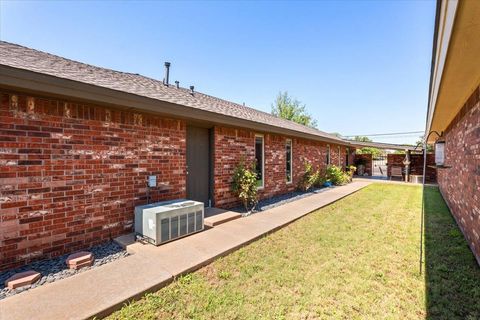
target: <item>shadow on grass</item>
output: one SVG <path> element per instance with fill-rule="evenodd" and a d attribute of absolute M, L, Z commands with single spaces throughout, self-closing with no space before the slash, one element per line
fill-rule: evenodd
<path fill-rule="evenodd" d="M 425 207 L 425 271 L 426 289 L 427 319 L 480 319 L 480 269 L 462 234 L 444 201 L 437 187 L 424 187 Z"/>

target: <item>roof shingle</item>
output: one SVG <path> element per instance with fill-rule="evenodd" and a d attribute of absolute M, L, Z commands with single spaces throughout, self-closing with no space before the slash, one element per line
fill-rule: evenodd
<path fill-rule="evenodd" d="M 349 143 L 328 133 L 287 120 L 279 118 L 267 113 L 248 107 L 198 92 L 192 95 L 188 89 L 171 86 L 166 86 L 160 81 L 137 74 L 122 72 L 94 66 L 61 57 L 8 42 L 0 41 L 0 64 L 7 66 L 52 76 L 137 95 L 149 98 L 181 105 L 214 113 L 291 130 L 332 140 L 336 140 L 340 143 L 347 144 Z"/>

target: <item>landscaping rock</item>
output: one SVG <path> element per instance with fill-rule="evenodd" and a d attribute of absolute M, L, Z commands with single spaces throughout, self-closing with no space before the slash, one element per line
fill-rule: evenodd
<path fill-rule="evenodd" d="M 105 264 L 130 255 L 124 249 L 112 241 L 108 243 L 100 245 L 90 248 L 90 252 L 94 258 L 91 266 L 85 266 L 80 269 L 69 269 L 66 263 L 69 254 L 47 260 L 37 261 L 25 266 L 12 270 L 5 271 L 0 273 L 0 300 L 27 290 L 72 276 L 76 274 Z M 30 271 L 28 270 L 36 270 L 41 276 L 35 284 L 27 285 L 15 289 L 11 289 L 3 285 L 7 279 L 20 272 Z"/>
<path fill-rule="evenodd" d="M 294 201 L 307 197 L 311 195 L 321 193 L 336 187 L 332 186 L 330 187 L 325 187 L 312 189 L 308 191 L 296 191 L 265 199 L 260 200 L 255 208 L 254 212 L 259 212 L 274 208 L 275 207 Z M 230 210 L 241 213 L 246 213 L 244 207 L 237 207 Z"/>

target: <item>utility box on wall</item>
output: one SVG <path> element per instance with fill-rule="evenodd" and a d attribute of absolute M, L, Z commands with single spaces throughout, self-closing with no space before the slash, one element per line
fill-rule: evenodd
<path fill-rule="evenodd" d="M 141 236 L 147 241 L 155 245 L 159 245 L 200 231 L 204 230 L 204 204 L 201 202 L 182 199 L 176 200 L 161 202 L 135 207 L 135 233 Z"/>
<path fill-rule="evenodd" d="M 156 176 L 152 175 L 150 176 L 148 176 L 148 178 L 147 183 L 148 187 L 152 188 L 157 187 L 157 181 Z"/>

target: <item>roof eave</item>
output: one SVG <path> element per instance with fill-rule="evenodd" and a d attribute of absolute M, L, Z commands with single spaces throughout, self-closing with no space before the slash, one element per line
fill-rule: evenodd
<path fill-rule="evenodd" d="M 434 32 L 432 50 L 431 72 L 430 77 L 429 90 L 426 121 L 425 138 L 427 138 L 431 130 L 434 117 L 437 97 L 439 92 L 448 49 L 452 33 L 458 4 L 457 0 L 452 1 L 438 0 L 437 1 Z"/>
<path fill-rule="evenodd" d="M 202 121 L 218 125 L 224 125 L 238 127 L 244 127 L 258 131 L 276 133 L 301 138 L 343 145 L 350 145 L 350 143 L 341 139 L 333 139 L 266 124 L 220 114 L 204 110 L 197 109 L 182 105 L 140 96 L 130 93 L 84 83 L 8 66 L 0 65 L 0 85 L 7 88 L 16 90 L 33 92 L 42 95 L 51 95 L 67 99 L 78 99 L 84 101 L 121 107 L 145 111 L 171 117 L 197 121 Z"/>

